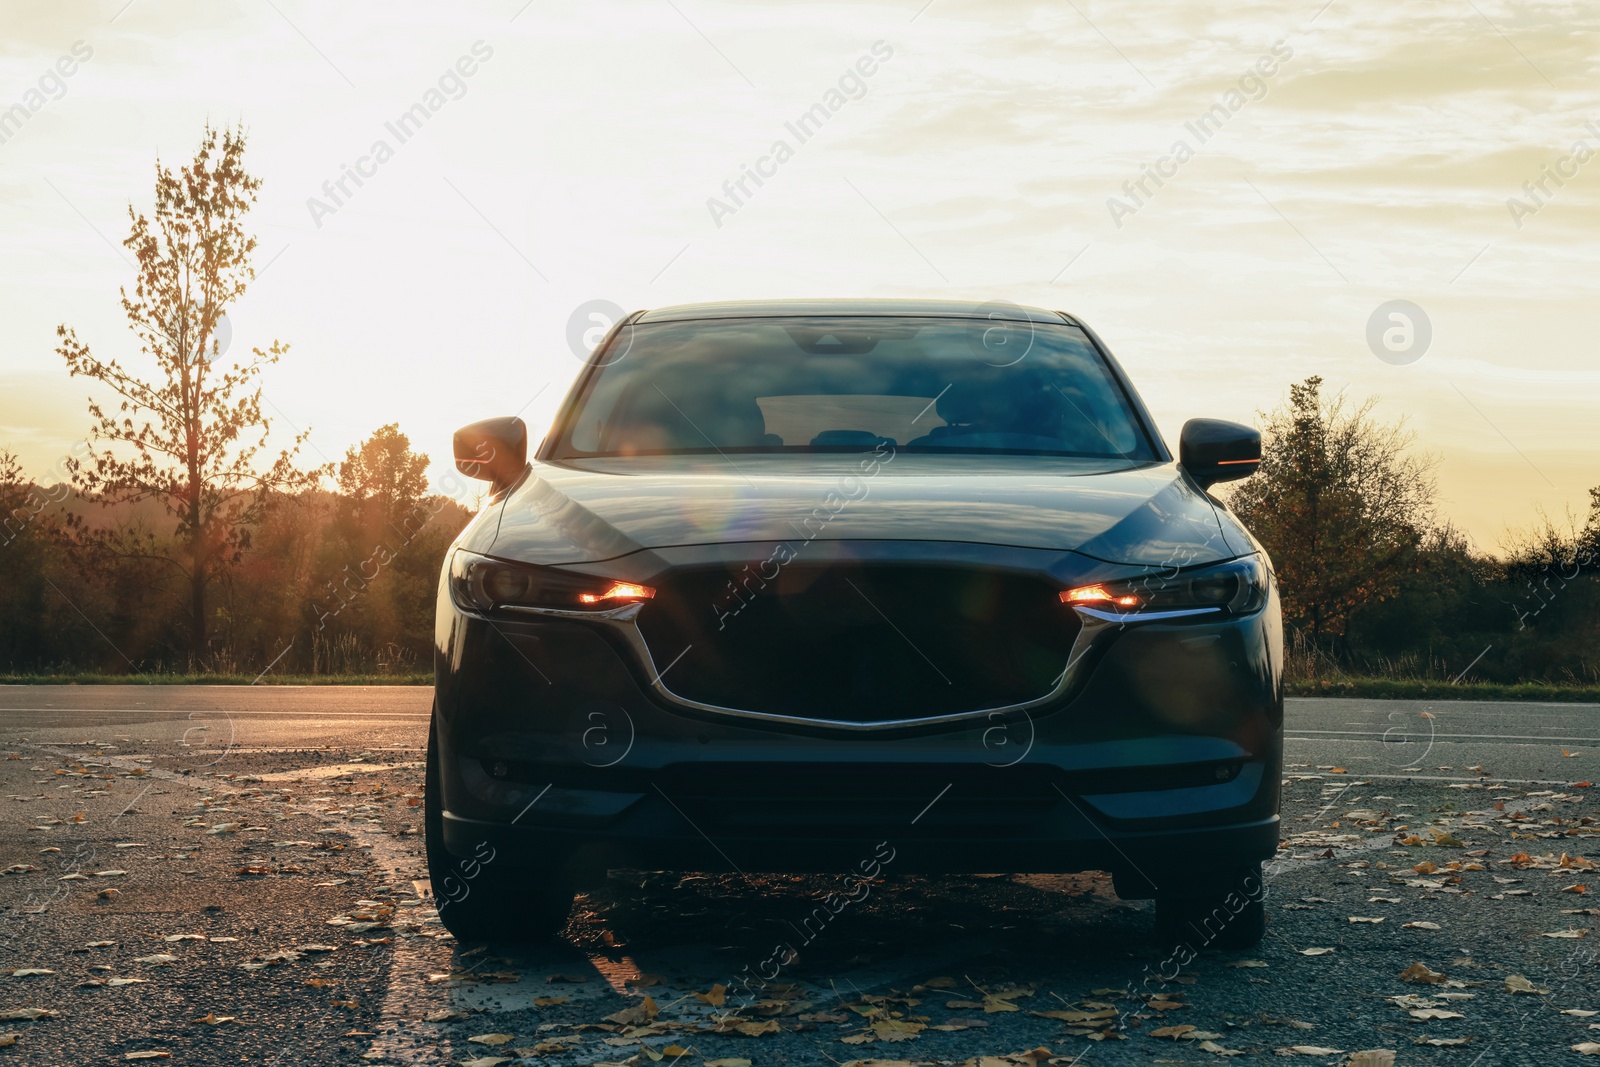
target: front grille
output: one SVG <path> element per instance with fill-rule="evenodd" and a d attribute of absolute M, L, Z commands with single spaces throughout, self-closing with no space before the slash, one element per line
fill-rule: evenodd
<path fill-rule="evenodd" d="M 768 714 L 857 723 L 925 718 L 1024 703 L 1048 694 L 1065 669 L 1079 626 L 1076 614 L 1059 602 L 1057 585 L 1037 577 L 951 566 L 848 563 L 822 566 L 792 563 L 765 580 L 758 569 L 706 568 L 677 572 L 656 581 L 657 595 L 641 609 L 637 622 L 668 689 L 682 697 L 721 707 Z"/>

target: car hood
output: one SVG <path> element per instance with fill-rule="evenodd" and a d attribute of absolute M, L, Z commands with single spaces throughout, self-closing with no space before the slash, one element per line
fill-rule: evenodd
<path fill-rule="evenodd" d="M 1107 562 L 1143 565 L 1190 565 L 1224 559 L 1252 550 L 1235 532 L 1225 532 L 1212 502 L 1170 462 L 1107 470 L 1104 462 L 1048 457 L 990 458 L 867 454 L 812 456 L 657 457 L 532 464 L 526 476 L 462 545 L 503 558 L 546 564 L 597 562 L 648 549 L 747 542 L 867 540 L 958 542 L 1075 552 Z"/>

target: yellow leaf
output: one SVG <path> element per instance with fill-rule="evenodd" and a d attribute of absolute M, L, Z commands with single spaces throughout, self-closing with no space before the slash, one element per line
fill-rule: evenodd
<path fill-rule="evenodd" d="M 637 1025 L 647 1023 L 655 1018 L 659 1010 L 652 997 L 646 996 L 641 1003 L 633 1007 L 624 1009 L 604 1017 L 606 1021 L 627 1025 Z"/>
<path fill-rule="evenodd" d="M 535 1007 L 546 1007 L 553 1006 L 565 1003 L 569 998 L 565 996 L 557 997 L 544 997 L 536 997 L 532 1000 Z"/>
<path fill-rule="evenodd" d="M 873 1031 L 880 1040 L 891 1042 L 910 1040 L 916 1038 L 922 1030 L 926 1028 L 926 1024 L 895 1019 L 884 1019 L 873 1023 Z"/>
<path fill-rule="evenodd" d="M 693 994 L 701 1003 L 716 1007 L 720 1007 L 724 1005 L 726 998 L 726 985 L 719 983 L 715 983 L 707 994 L 697 992 Z"/>
<path fill-rule="evenodd" d="M 749 1021 L 736 1024 L 733 1029 L 748 1036 L 761 1036 L 780 1032 L 779 1024 L 773 1020 L 760 1021 L 762 1022 Z"/>

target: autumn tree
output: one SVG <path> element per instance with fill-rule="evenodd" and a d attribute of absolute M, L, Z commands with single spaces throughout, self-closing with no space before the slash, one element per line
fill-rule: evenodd
<path fill-rule="evenodd" d="M 325 469 L 299 470 L 295 461 L 306 432 L 275 454 L 266 446 L 271 425 L 262 412 L 260 373 L 288 350 L 280 341 L 225 364 L 217 334 L 218 320 L 255 277 L 250 262 L 257 243 L 244 224 L 262 182 L 244 169 L 245 131 L 218 131 L 206 126 L 194 160 L 173 170 L 157 160 L 153 219 L 129 207 L 132 231 L 124 243 L 136 256 L 137 272 L 132 292 L 121 290 L 121 305 L 139 346 L 139 366 L 126 369 L 118 359 L 100 359 L 65 323 L 58 328 L 58 351 L 72 376 L 81 375 L 109 388 L 119 398 L 111 409 L 90 397 L 92 457 L 69 463 L 79 488 L 106 506 L 155 500 L 170 521 L 170 537 L 149 537 L 135 544 L 119 543 L 80 522 L 79 536 L 101 548 L 156 560 L 181 581 L 186 591 L 191 666 L 200 668 L 208 654 L 207 589 L 226 569 L 238 563 L 271 496 L 311 488 Z"/>
<path fill-rule="evenodd" d="M 338 479 L 340 491 L 352 507 L 363 513 L 370 513 L 381 522 L 390 523 L 403 513 L 416 507 L 427 490 L 426 472 L 428 456 L 411 451 L 409 436 L 400 431 L 397 422 L 379 427 L 369 438 L 348 450 L 344 460 L 339 466 Z"/>
<path fill-rule="evenodd" d="M 1264 416 L 1264 456 L 1257 474 L 1234 491 L 1228 503 L 1265 546 L 1276 566 L 1286 619 L 1316 643 L 1344 634 L 1353 611 L 1391 595 L 1396 578 L 1416 566 L 1417 551 L 1434 524 L 1435 457 L 1411 452 L 1414 436 L 1402 423 L 1387 426 L 1372 418 L 1373 398 L 1352 408 L 1341 395 L 1324 399 L 1319 376 L 1291 386 L 1289 404 Z"/>

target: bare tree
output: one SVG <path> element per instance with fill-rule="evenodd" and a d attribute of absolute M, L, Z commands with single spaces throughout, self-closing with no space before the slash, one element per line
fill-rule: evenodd
<path fill-rule="evenodd" d="M 145 363 L 153 365 L 153 378 L 96 357 L 69 326 L 60 325 L 58 351 L 73 376 L 82 375 L 108 386 L 121 400 L 110 412 L 90 397 L 92 458 L 69 463 L 80 489 L 106 505 L 155 500 L 173 521 L 170 541 L 148 537 L 135 546 L 100 538 L 100 543 L 124 554 L 143 555 L 163 562 L 187 584 L 191 667 L 198 668 L 208 656 L 206 590 L 224 569 L 238 562 L 272 493 L 294 493 L 315 485 L 327 468 L 300 471 L 294 461 L 306 432 L 274 455 L 266 448 L 271 425 L 263 413 L 258 377 L 288 350 L 280 341 L 224 366 L 217 331 L 220 318 L 255 277 L 249 262 L 257 241 L 243 226 L 261 183 L 243 168 L 246 136 L 242 129 L 218 132 L 207 125 L 193 161 L 174 170 L 157 162 L 153 220 L 129 207 L 131 233 L 124 243 L 138 258 L 133 294 L 121 290 L 121 302 Z M 96 533 L 80 522 L 80 536 L 94 540 Z"/>

